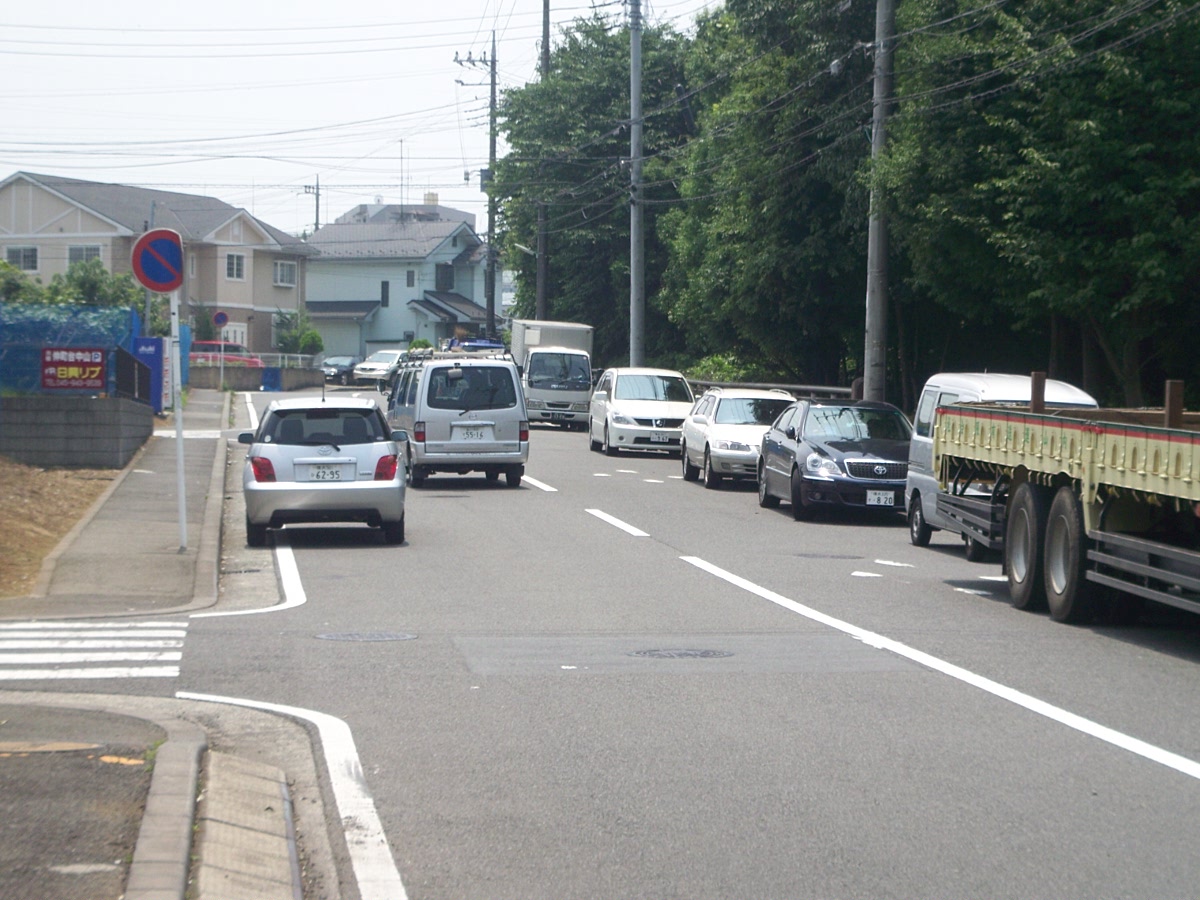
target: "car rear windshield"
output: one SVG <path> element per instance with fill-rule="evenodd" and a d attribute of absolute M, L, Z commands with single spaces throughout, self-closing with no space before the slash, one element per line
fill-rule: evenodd
<path fill-rule="evenodd" d="M 685 380 L 681 377 L 652 374 L 623 374 L 618 378 L 614 394 L 614 399 L 631 400 L 650 400 L 686 402 L 691 403 L 693 398 Z"/>
<path fill-rule="evenodd" d="M 720 400 L 715 416 L 715 422 L 719 424 L 741 424 L 770 425 L 791 402 L 791 398 L 781 397 L 779 398 L 724 398 Z"/>
<path fill-rule="evenodd" d="M 263 442 L 294 445 L 353 444 L 369 443 L 384 439 L 386 432 L 377 412 L 371 410 L 319 408 L 321 409 L 278 410 L 264 421 L 260 438 Z"/>
<path fill-rule="evenodd" d="M 517 395 L 513 377 L 508 367 L 494 366 L 444 366 L 430 369 L 427 374 L 426 399 L 428 407 L 435 409 L 453 409 L 462 411 L 513 408 L 517 405 Z"/>

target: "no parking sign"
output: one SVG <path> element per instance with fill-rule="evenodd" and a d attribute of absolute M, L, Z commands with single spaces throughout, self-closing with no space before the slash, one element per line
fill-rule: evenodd
<path fill-rule="evenodd" d="M 169 293 L 179 288 L 183 280 L 183 255 L 180 235 L 171 229 L 155 229 L 145 233 L 135 242 L 132 253 L 132 268 L 137 279 L 145 288 L 158 293 Z"/>

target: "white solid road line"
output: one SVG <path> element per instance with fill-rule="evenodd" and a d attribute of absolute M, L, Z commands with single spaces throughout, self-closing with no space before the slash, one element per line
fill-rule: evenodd
<path fill-rule="evenodd" d="M 635 537 L 649 537 L 648 533 L 634 527 L 598 509 L 585 509 L 586 512 L 618 528 Z"/>
<path fill-rule="evenodd" d="M 249 615 L 277 612 L 301 606 L 306 603 L 306 594 L 303 588 L 296 564 L 294 554 L 287 537 L 286 530 L 275 532 L 275 552 L 284 598 L 283 602 L 270 607 L 222 612 L 218 611 L 191 614 L 190 618 L 208 618 Z"/>
<path fill-rule="evenodd" d="M 526 475 L 523 478 L 523 482 L 527 483 L 545 492 L 558 492 L 558 489 L 557 489 Z"/>
<path fill-rule="evenodd" d="M 783 608 L 844 633 L 876 649 L 886 650 L 939 673 L 944 674 L 1066 726 L 1194 778 L 1200 779 L 1200 763 L 1168 751 L 1099 724 L 908 646 L 840 620 L 798 603 L 698 558 L 685 556 L 682 560 L 733 585 L 769 601 Z"/>
<path fill-rule="evenodd" d="M 350 728 L 344 721 L 330 715 L 308 709 L 238 698 L 177 691 L 176 698 L 218 703 L 258 709 L 305 720 L 317 727 L 339 815 L 343 825 L 347 845 L 361 900 L 406 900 L 407 895 L 367 785 Z"/>

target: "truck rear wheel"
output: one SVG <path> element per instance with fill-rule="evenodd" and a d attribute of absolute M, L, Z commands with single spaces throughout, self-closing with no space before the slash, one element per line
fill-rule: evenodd
<path fill-rule="evenodd" d="M 1094 612 L 1094 593 L 1091 583 L 1086 580 L 1086 537 L 1084 532 L 1080 502 L 1071 486 L 1062 486 L 1055 494 L 1049 510 L 1045 531 L 1044 570 L 1045 593 L 1051 617 L 1059 622 L 1080 622 L 1090 620 Z"/>
<path fill-rule="evenodd" d="M 1012 605 L 1017 609 L 1028 610 L 1044 608 L 1046 602 L 1042 555 L 1047 514 L 1046 490 L 1024 481 L 1013 493 L 1007 522 L 1004 555 Z"/>
<path fill-rule="evenodd" d="M 932 528 L 927 523 L 923 514 L 922 499 L 919 493 L 914 492 L 911 498 L 908 516 L 908 524 L 911 544 L 918 547 L 925 547 L 930 543 Z"/>

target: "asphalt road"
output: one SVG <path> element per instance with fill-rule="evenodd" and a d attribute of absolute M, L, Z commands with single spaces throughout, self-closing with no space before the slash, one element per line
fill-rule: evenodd
<path fill-rule="evenodd" d="M 1200 622 L 1164 613 L 1135 628 L 1074 628 L 1008 607 L 998 562 L 968 563 L 953 537 L 935 535 L 931 548 L 913 548 L 899 516 L 792 522 L 788 509 L 761 510 L 751 485 L 709 491 L 680 479 L 678 461 L 649 455 L 609 458 L 589 452 L 583 434 L 535 429 L 527 480 L 516 490 L 475 477 L 435 476 L 409 495 L 407 543 L 396 548 L 355 527 L 292 529 L 277 551 L 248 551 L 227 531 L 223 610 L 269 606 L 278 567 L 290 609 L 192 620 L 178 689 L 314 711 L 346 723 L 397 875 L 411 898 L 658 898 L 1195 897 L 1200 865 L 1191 826 L 1200 819 L 1200 722 L 1194 714 Z M 352 850 L 338 853 L 343 885 L 363 876 Z M 331 743 L 330 779 L 337 782 L 344 747 Z"/>

